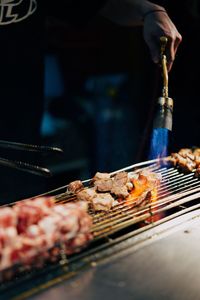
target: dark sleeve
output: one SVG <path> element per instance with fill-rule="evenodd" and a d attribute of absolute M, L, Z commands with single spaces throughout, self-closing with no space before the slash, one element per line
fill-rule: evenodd
<path fill-rule="evenodd" d="M 49 16 L 53 16 L 58 18 L 63 19 L 70 24 L 77 26 L 84 24 L 85 24 L 98 14 L 99 10 L 105 5 L 108 0 L 56 0 L 58 1 L 52 0 L 46 0 L 46 11 Z"/>

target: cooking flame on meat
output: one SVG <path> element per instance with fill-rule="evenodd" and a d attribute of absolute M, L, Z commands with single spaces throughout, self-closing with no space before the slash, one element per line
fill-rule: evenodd
<path fill-rule="evenodd" d="M 129 202 L 131 203 L 144 193 L 146 190 L 147 192 L 148 185 L 146 180 L 139 181 L 139 180 L 134 179 L 133 181 L 134 187 L 127 198 L 126 199 L 129 204 Z"/>
<path fill-rule="evenodd" d="M 128 204 L 129 203 L 134 203 L 132 202 L 141 199 L 141 201 L 147 199 L 151 201 L 153 200 L 151 199 L 157 199 L 157 187 L 156 187 L 154 187 L 155 183 L 156 185 L 157 186 L 157 180 L 156 182 L 154 181 L 148 180 L 148 177 L 142 174 L 139 174 L 138 178 L 132 178 L 133 188 L 128 197 L 126 199 Z M 155 189 L 155 193 L 154 191 Z"/>
<path fill-rule="evenodd" d="M 155 205 L 155 204 L 158 199 L 158 187 L 160 183 L 161 178 L 159 178 L 159 175 L 154 173 L 143 173 L 145 174 L 140 173 L 138 177 L 139 178 L 133 178 L 132 181 L 134 187 L 127 198 L 126 199 L 128 205 L 141 206 L 145 206 L 145 204 L 150 204 Z M 150 222 L 154 222 L 159 220 L 162 216 L 159 214 L 155 214 L 147 219 L 146 221 Z M 152 213 L 156 212 L 156 208 L 150 206 L 149 211 Z"/>

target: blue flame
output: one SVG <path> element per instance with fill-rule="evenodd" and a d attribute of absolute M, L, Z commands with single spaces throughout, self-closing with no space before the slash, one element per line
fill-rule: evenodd
<path fill-rule="evenodd" d="M 149 159 L 161 158 L 167 156 L 168 154 L 169 133 L 169 130 L 165 128 L 155 128 L 157 129 L 153 129 L 151 140 L 150 150 Z"/>

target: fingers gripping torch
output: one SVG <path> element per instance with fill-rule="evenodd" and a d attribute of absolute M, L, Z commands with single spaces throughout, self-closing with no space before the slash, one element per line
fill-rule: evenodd
<path fill-rule="evenodd" d="M 158 97 L 157 109 L 154 121 L 153 126 L 154 129 L 159 128 L 165 128 L 169 130 L 170 131 L 172 131 L 173 113 L 173 99 L 168 97 L 168 78 L 167 63 L 167 59 L 165 53 L 168 40 L 167 37 L 162 37 L 160 38 L 161 48 L 161 60 L 162 68 L 163 82 L 162 97 Z"/>

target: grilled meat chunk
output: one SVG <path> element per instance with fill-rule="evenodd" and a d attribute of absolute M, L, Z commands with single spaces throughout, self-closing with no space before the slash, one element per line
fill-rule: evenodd
<path fill-rule="evenodd" d="M 122 194 L 124 194 L 125 187 L 128 181 L 128 174 L 125 172 L 120 172 L 116 174 L 112 177 L 110 177 L 110 175 L 106 173 L 101 173 L 97 172 L 93 179 L 93 182 L 95 187 L 98 192 L 109 192 L 113 193 L 117 196 L 119 193 L 120 192 L 115 193 L 116 189 L 119 191 L 120 186 L 123 190 Z"/>
<path fill-rule="evenodd" d="M 129 194 L 128 189 L 128 184 L 127 186 L 128 180 L 128 176 L 127 172 L 123 172 L 125 171 L 121 172 L 120 172 L 114 175 L 113 180 L 113 185 L 111 191 L 111 193 L 118 197 L 125 199 Z"/>
<path fill-rule="evenodd" d="M 106 180 L 110 178 L 110 174 L 109 173 L 105 173 L 97 172 L 93 178 L 92 180 L 94 181 L 99 180 Z"/>
<path fill-rule="evenodd" d="M 182 149 L 177 153 L 173 153 L 172 152 L 170 161 L 172 162 L 174 166 L 178 166 L 179 167 L 185 172 L 194 172 L 198 166 L 200 161 L 200 157 L 196 155 L 194 155 L 194 153 L 190 151 L 185 151 L 189 149 Z"/>
<path fill-rule="evenodd" d="M 106 173 L 103 173 L 97 172 L 93 178 L 92 181 L 92 183 L 97 191 L 100 192 L 110 192 L 111 188 L 112 190 L 112 186 L 113 182 L 111 177 L 110 179 L 110 174 Z"/>
<path fill-rule="evenodd" d="M 188 148 L 184 148 L 180 149 L 181 150 L 177 153 L 180 155 L 184 157 L 188 157 L 186 156 L 191 155 L 193 154 L 192 149 Z"/>
<path fill-rule="evenodd" d="M 114 175 L 113 180 L 114 180 L 114 184 L 119 186 L 123 186 L 127 184 L 128 180 L 128 173 L 124 171 L 120 172 Z"/>
<path fill-rule="evenodd" d="M 94 181 L 94 187 L 95 187 L 97 191 L 102 192 L 110 192 L 112 188 L 113 184 L 113 180 L 110 178 L 108 179 L 99 179 Z"/>
<path fill-rule="evenodd" d="M 101 211 L 101 210 L 105 211 L 109 211 L 114 205 L 115 200 L 114 199 L 109 193 L 100 193 L 96 195 L 97 196 L 93 198 L 92 203 L 93 209 L 96 211 Z"/>
<path fill-rule="evenodd" d="M 86 188 L 88 189 L 81 190 L 81 191 L 77 193 L 77 199 L 80 201 L 84 201 L 91 202 L 94 197 L 96 197 L 97 194 L 94 188 Z"/>
<path fill-rule="evenodd" d="M 114 184 L 112 188 L 111 193 L 115 195 L 117 197 L 125 199 L 129 194 L 128 189 L 126 186 L 119 186 Z"/>
<path fill-rule="evenodd" d="M 114 205 L 114 198 L 109 194 L 111 193 L 97 193 L 94 188 L 88 188 L 77 193 L 77 199 L 82 201 L 86 201 L 90 203 L 94 211 L 105 210 L 107 211 L 108 210 Z"/>
<path fill-rule="evenodd" d="M 147 171 L 140 172 L 134 173 L 128 173 L 123 171 L 111 176 L 107 173 L 103 173 L 97 172 L 92 180 L 93 186 L 92 188 L 86 188 L 82 190 L 77 193 L 77 199 L 90 203 L 94 211 L 103 210 L 108 210 L 120 201 L 127 198 L 132 191 L 134 191 L 136 197 L 140 196 L 143 192 L 147 192 L 156 187 L 160 182 L 161 178 L 159 174 L 155 174 L 151 172 Z"/>
<path fill-rule="evenodd" d="M 193 155 L 198 156 L 200 157 L 200 148 L 196 148 L 195 150 L 194 148 Z"/>
<path fill-rule="evenodd" d="M 148 171 L 149 170 L 143 170 L 143 171 L 139 173 L 139 177 L 141 181 L 141 176 L 145 177 L 146 179 L 146 181 L 149 187 L 154 188 L 158 186 L 159 186 L 160 182 L 161 182 L 162 178 L 161 174 Z"/>
<path fill-rule="evenodd" d="M 71 193 L 76 193 L 82 189 L 84 188 L 84 186 L 82 182 L 83 181 L 78 180 L 71 182 L 68 186 L 68 191 Z"/>
<path fill-rule="evenodd" d="M 195 175 L 195 177 L 200 177 L 200 164 L 196 170 Z"/>

